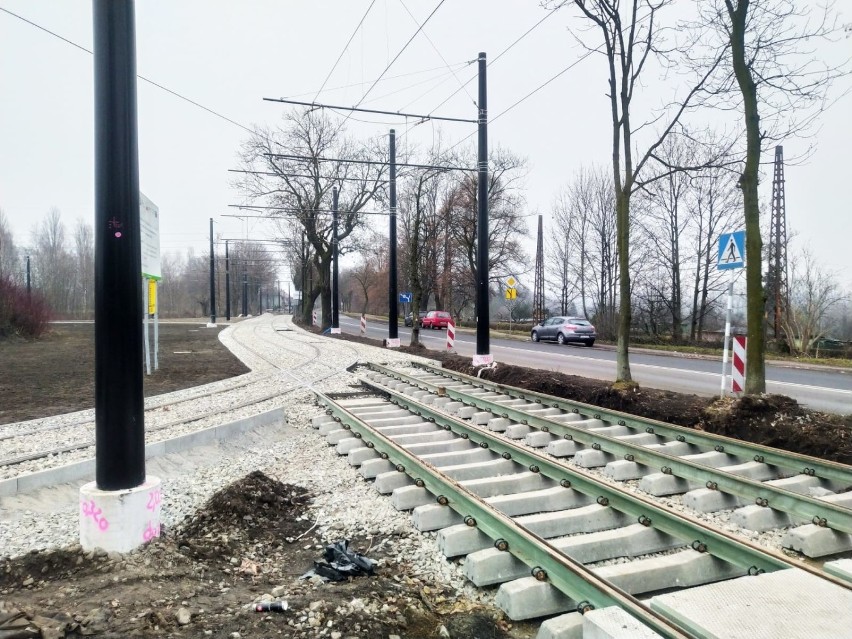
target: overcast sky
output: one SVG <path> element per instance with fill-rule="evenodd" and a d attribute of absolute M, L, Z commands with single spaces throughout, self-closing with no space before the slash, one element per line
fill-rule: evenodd
<path fill-rule="evenodd" d="M 282 105 L 261 101 L 264 96 L 312 100 L 370 4 L 370 0 L 340 0 L 327 2 L 139 0 L 136 4 L 138 73 L 243 125 L 274 124 L 283 112 Z M 69 229 L 78 218 L 93 222 L 93 88 L 91 55 L 0 10 L 0 206 L 9 218 L 18 245 L 27 245 L 33 227 L 51 207 L 57 207 Z M 221 217 L 240 196 L 230 185 L 240 143 L 247 135 L 243 129 L 145 82 L 138 81 L 140 181 L 142 191 L 160 207 L 162 251 L 206 250 L 209 217 L 214 217 L 218 231 L 229 237 L 265 237 L 272 230 L 260 222 Z M 610 139 L 604 58 L 592 55 L 489 125 L 489 146 L 503 145 L 528 158 L 530 166 L 525 195 L 531 213 L 547 213 L 558 190 L 582 164 L 607 163 Z M 428 114 L 475 74 L 475 65 L 465 65 L 484 50 L 492 60 L 548 13 L 534 0 L 446 0 L 361 106 Z M 807 242 L 825 265 L 839 272 L 844 285 L 852 287 L 852 206 L 849 199 L 852 96 L 846 96 L 822 117 L 816 152 L 806 165 L 786 167 L 787 222 L 802 244 Z M 440 1 L 376 0 L 319 97 L 319 101 L 355 105 Z M 573 9 L 564 9 L 547 19 L 488 69 L 488 105 L 491 120 L 584 54 L 566 29 L 580 24 Z M 1 6 L 90 50 L 93 44 L 90 0 L 0 0 Z M 475 80 L 434 113 L 475 119 Z M 380 117 L 372 124 L 352 123 L 348 132 L 359 135 L 383 134 L 393 125 L 400 133 L 413 123 Z M 437 126 L 425 123 L 409 132 L 408 143 L 431 144 Z M 473 124 L 445 124 L 440 127 L 445 138 L 454 142 L 474 132 Z M 785 141 L 785 154 L 791 157 L 804 148 L 806 141 Z M 761 186 L 762 202 L 769 209 L 771 171 Z M 852 56 L 852 37 L 840 45 Z"/>

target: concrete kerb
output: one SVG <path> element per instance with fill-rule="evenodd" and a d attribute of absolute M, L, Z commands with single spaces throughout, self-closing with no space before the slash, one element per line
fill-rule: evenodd
<path fill-rule="evenodd" d="M 277 408 L 225 424 L 221 424 L 166 440 L 150 443 L 145 446 L 145 455 L 146 459 L 177 453 L 213 442 L 226 440 L 256 428 L 288 422 L 283 408 Z M 89 459 L 0 481 L 0 498 L 29 492 L 41 488 L 93 477 L 95 470 L 95 459 Z"/>

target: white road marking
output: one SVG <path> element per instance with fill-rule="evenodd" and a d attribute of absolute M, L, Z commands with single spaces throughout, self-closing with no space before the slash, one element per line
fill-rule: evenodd
<path fill-rule="evenodd" d="M 534 353 L 562 359 L 566 358 L 609 365 L 614 365 L 615 361 L 563 353 L 550 353 L 542 351 L 534 351 L 514 347 L 492 344 L 492 348 L 523 353 L 527 355 Z M 771 380 L 767 380 L 768 384 L 815 391 L 835 393 L 852 396 L 852 391 L 848 390 Z M 697 371 L 680 368 L 674 368 L 656 365 L 637 363 L 631 363 L 631 368 L 641 368 L 654 369 L 671 373 L 685 373 L 716 378 L 720 377 L 720 373 Z M 441 336 L 421 333 L 421 339 L 446 340 Z M 473 346 L 472 342 L 460 340 L 460 344 Z"/>

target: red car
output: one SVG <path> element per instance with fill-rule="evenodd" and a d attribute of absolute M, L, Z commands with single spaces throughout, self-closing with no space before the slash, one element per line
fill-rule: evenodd
<path fill-rule="evenodd" d="M 422 328 L 441 329 L 446 329 L 448 324 L 452 319 L 450 312 L 440 311 L 430 311 L 422 318 L 421 323 Z"/>

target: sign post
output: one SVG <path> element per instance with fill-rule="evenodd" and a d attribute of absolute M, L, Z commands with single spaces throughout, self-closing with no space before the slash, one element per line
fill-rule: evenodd
<path fill-rule="evenodd" d="M 729 341 L 731 330 L 731 321 L 734 277 L 736 269 L 744 268 L 745 262 L 745 231 L 720 234 L 717 266 L 718 270 L 730 270 L 730 276 L 728 286 L 725 332 L 724 339 L 720 396 L 725 397 L 726 377 L 729 350 Z"/>
<path fill-rule="evenodd" d="M 156 310 L 156 282 L 162 278 L 161 272 L 159 230 L 159 208 L 140 191 L 140 229 L 141 251 L 141 267 L 143 280 L 144 302 L 145 313 L 144 318 L 144 344 L 146 367 L 146 374 L 151 375 L 151 351 L 149 343 L 149 317 L 154 316 L 154 370 L 158 370 L 158 314 Z"/>

